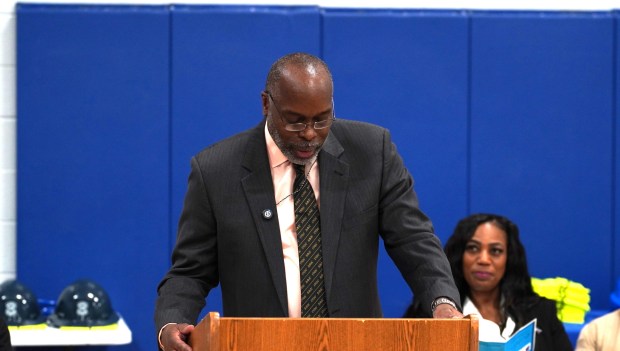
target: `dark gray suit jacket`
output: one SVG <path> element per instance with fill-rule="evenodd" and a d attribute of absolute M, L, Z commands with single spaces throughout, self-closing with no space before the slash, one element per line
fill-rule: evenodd
<path fill-rule="evenodd" d="M 265 142 L 263 121 L 258 126 L 210 146 L 192 158 L 185 203 L 179 223 L 177 242 L 173 254 L 173 266 L 159 285 L 155 317 L 157 331 L 167 322 L 194 324 L 204 304 L 204 298 L 217 283 L 221 284 L 224 315 L 246 317 L 282 317 L 288 314 L 284 264 L 274 193 Z M 416 296 L 428 307 L 436 297 L 446 296 L 455 301 L 460 301 L 447 260 L 429 220 L 419 209 L 412 178 L 399 156 L 387 130 L 370 124 L 339 119 L 335 121 L 319 155 L 321 201 L 320 205 L 325 284 L 329 317 L 382 317 L 377 285 L 377 265 L 379 233 L 384 240 L 387 251 Z M 266 220 L 261 213 L 269 208 L 277 215 Z"/>

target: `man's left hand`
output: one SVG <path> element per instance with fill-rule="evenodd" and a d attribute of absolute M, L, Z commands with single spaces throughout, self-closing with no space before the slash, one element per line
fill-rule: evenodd
<path fill-rule="evenodd" d="M 462 318 L 465 316 L 455 308 L 449 304 L 439 304 L 435 309 L 434 313 L 433 314 L 433 318 Z"/>

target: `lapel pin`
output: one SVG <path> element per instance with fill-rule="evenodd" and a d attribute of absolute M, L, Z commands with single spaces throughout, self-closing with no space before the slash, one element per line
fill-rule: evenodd
<path fill-rule="evenodd" d="M 273 217 L 273 211 L 270 209 L 265 209 L 262 211 L 262 215 L 264 219 L 269 220 Z"/>

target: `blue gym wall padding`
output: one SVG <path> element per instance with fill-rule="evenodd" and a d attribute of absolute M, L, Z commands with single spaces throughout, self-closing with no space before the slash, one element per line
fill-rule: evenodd
<path fill-rule="evenodd" d="M 471 153 L 471 208 L 473 212 L 490 211 L 506 214 L 519 225 L 523 242 L 527 249 L 531 273 L 538 277 L 563 276 L 594 288 L 591 294 L 595 306 L 605 302 L 610 292 L 597 286 L 607 286 L 611 272 L 612 209 L 613 113 L 613 18 L 608 14 L 549 14 L 542 16 L 537 13 L 477 13 L 472 16 Z"/>
<path fill-rule="evenodd" d="M 169 144 L 169 13 L 167 7 L 93 6 L 21 6 L 17 8 L 18 114 L 18 197 L 17 276 L 41 298 L 56 299 L 64 287 L 79 278 L 90 278 L 104 287 L 110 296 L 114 308 L 121 313 L 134 334 L 134 343 L 126 349 L 155 350 L 152 318 L 156 285 L 168 266 L 170 213 Z"/>
<path fill-rule="evenodd" d="M 614 216 L 612 219 L 612 234 L 611 239 L 612 241 L 610 246 L 612 250 L 612 274 L 610 278 L 610 291 L 616 291 L 617 287 L 616 283 L 620 278 L 620 234 L 618 234 L 618 228 L 620 228 L 620 206 L 618 205 L 620 201 L 620 190 L 617 185 L 620 181 L 620 158 L 620 142 L 618 142 L 617 137 L 620 133 L 620 123 L 617 122 L 620 117 L 620 49 L 619 40 L 620 42 L 620 27 L 618 24 L 620 21 L 620 10 L 614 11 L 615 35 L 614 47 L 615 51 L 614 69 L 612 75 L 615 73 L 613 89 L 614 97 L 613 107 L 614 111 L 613 119 L 613 123 L 615 135 L 614 142 L 613 177 L 613 189 L 614 193 L 613 204 Z M 610 302 L 607 306 L 610 308 L 614 307 Z"/>
<path fill-rule="evenodd" d="M 90 277 L 102 284 L 133 331 L 134 342 L 125 349 L 151 350 L 156 347 L 152 319 L 156 286 L 168 267 L 187 180 L 190 157 L 213 142 L 256 125 L 261 119 L 260 93 L 270 64 L 278 57 L 291 51 L 305 51 L 321 56 L 331 67 L 335 83 L 336 117 L 375 122 L 388 128 L 414 178 L 422 209 L 432 218 L 441 241 L 446 241 L 458 219 L 472 212 L 485 211 L 508 215 L 520 226 L 532 274 L 539 277 L 566 276 L 592 289 L 592 309 L 609 308 L 609 293 L 620 272 L 620 240 L 615 230 L 620 216 L 617 186 L 619 50 L 618 12 L 525 12 L 329 9 L 312 6 L 221 6 L 185 5 L 153 6 L 17 4 L 18 276 L 41 297 L 56 299 L 63 287 L 79 277 Z M 385 316 L 400 317 L 412 295 L 384 251 L 380 252 L 379 278 Z M 218 289 L 209 298 L 206 310 L 222 311 Z"/>

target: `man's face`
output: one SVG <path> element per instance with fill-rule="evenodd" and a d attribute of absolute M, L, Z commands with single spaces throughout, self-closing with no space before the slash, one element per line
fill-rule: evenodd
<path fill-rule="evenodd" d="M 328 78 L 311 70 L 300 69 L 289 69 L 281 79 L 276 90 L 262 93 L 263 112 L 267 117 L 267 128 L 277 146 L 292 163 L 299 164 L 306 164 L 312 162 L 320 150 L 329 132 L 330 126 L 319 129 L 314 129 L 330 122 L 324 122 L 333 119 L 332 85 Z M 293 131 L 301 128 L 300 124 L 305 124 L 304 129 L 299 131 Z"/>

